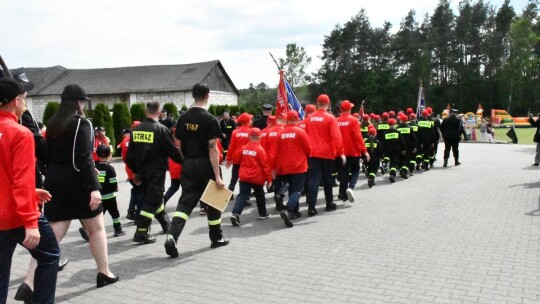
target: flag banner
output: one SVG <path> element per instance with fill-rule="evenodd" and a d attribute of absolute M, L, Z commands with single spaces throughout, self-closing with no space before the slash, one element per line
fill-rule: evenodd
<path fill-rule="evenodd" d="M 284 72 L 280 70 L 279 75 L 280 73 L 280 78 L 278 86 L 277 94 L 276 109 L 276 116 L 280 115 L 282 113 L 287 113 L 288 107 L 288 99 L 287 101 L 288 96 L 285 84 Z"/>
<path fill-rule="evenodd" d="M 425 108 L 426 107 L 424 95 L 422 86 L 419 87 L 418 99 L 417 103 L 416 116 L 419 117 L 421 116 L 421 113 Z"/>
<path fill-rule="evenodd" d="M 300 120 L 304 119 L 304 111 L 294 92 L 289 84 L 285 78 L 284 77 L 285 91 L 286 89 L 287 99 L 290 109 L 297 111 L 299 115 Z"/>
<path fill-rule="evenodd" d="M 363 117 L 364 113 L 364 99 L 361 104 L 359 112 L 359 116 L 360 118 Z"/>

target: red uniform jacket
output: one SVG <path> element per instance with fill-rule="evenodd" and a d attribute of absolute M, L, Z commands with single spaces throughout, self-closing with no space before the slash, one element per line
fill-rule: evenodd
<path fill-rule="evenodd" d="M 168 167 L 171 179 L 180 179 L 181 177 L 181 173 L 182 165 L 175 162 L 170 158 L 168 160 Z"/>
<path fill-rule="evenodd" d="M 244 146 L 240 151 L 239 159 L 240 163 L 239 176 L 240 181 L 258 185 L 264 185 L 266 181 L 271 184 L 272 176 L 267 155 L 260 143 L 250 142 Z"/>
<path fill-rule="evenodd" d="M 309 116 L 306 126 L 306 132 L 310 141 L 311 153 L 310 157 L 326 159 L 334 159 L 339 156 L 343 155 L 343 147 L 341 135 L 336 118 L 326 111 L 319 109 Z"/>
<path fill-rule="evenodd" d="M 337 120 L 340 131 L 342 136 L 344 156 L 348 156 L 359 157 L 367 152 L 361 132 L 359 123 L 357 119 L 353 115 L 347 114 L 342 114 Z"/>
<path fill-rule="evenodd" d="M 262 130 L 261 131 L 261 140 L 260 142 L 264 149 L 264 145 L 263 142 L 266 141 L 266 138 L 271 128 L 272 128 L 276 125 L 272 126 L 268 125 L 270 126 L 268 126 Z"/>
<path fill-rule="evenodd" d="M 31 228 L 37 228 L 40 214 L 35 189 L 35 147 L 33 134 L 25 127 L 17 123 L 17 119 L 15 115 L 0 110 L 0 213 L 0 230 L 8 230 L 20 227 Z"/>
<path fill-rule="evenodd" d="M 308 167 L 307 160 L 311 153 L 310 144 L 306 132 L 297 126 L 293 125 L 289 125 L 279 132 L 274 153 L 272 156 L 272 162 L 273 166 L 276 170 L 276 175 L 297 174 L 306 172 Z"/>
<path fill-rule="evenodd" d="M 122 142 L 116 147 L 121 147 L 121 155 L 122 159 L 124 162 L 125 163 L 128 149 L 130 140 L 130 136 L 128 134 L 127 136 L 123 138 Z M 133 180 L 135 175 L 131 169 L 125 164 L 125 169 L 129 180 Z"/>
<path fill-rule="evenodd" d="M 109 146 L 110 145 L 110 141 L 107 136 L 101 137 L 102 136 L 98 137 L 96 136 L 94 140 L 93 157 L 94 161 L 100 161 L 99 157 L 97 155 L 97 147 L 100 145 L 105 145 Z"/>
<path fill-rule="evenodd" d="M 249 142 L 249 133 L 251 129 L 251 126 L 241 126 L 234 130 L 232 134 L 227 153 L 226 158 L 229 163 L 235 164 L 239 164 L 239 158 L 242 147 Z"/>
<path fill-rule="evenodd" d="M 264 140 L 261 140 L 261 144 L 265 150 L 268 156 L 271 157 L 274 155 L 275 151 L 276 144 L 279 132 L 285 127 L 282 125 L 276 125 L 270 129 L 267 135 Z M 270 162 L 272 170 L 276 170 L 273 162 Z"/>

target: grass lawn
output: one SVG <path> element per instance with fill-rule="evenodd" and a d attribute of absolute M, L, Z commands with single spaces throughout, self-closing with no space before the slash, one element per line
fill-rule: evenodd
<path fill-rule="evenodd" d="M 536 132 L 536 128 L 530 127 L 522 127 L 520 128 L 515 128 L 515 131 L 517 135 L 518 139 L 518 144 L 531 145 L 535 144 L 533 141 L 534 133 Z M 511 141 L 511 139 L 505 134 L 511 129 L 509 128 L 494 128 L 495 132 L 495 138 L 496 140 L 507 141 Z M 479 134 L 479 130 L 477 128 L 477 134 Z"/>

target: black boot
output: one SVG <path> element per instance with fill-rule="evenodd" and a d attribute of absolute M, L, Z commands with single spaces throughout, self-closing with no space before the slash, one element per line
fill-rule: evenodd
<path fill-rule="evenodd" d="M 121 224 L 120 222 L 116 223 L 113 223 L 114 231 L 114 237 L 116 237 L 120 236 L 125 235 L 125 233 L 122 229 Z"/>
<path fill-rule="evenodd" d="M 460 163 L 458 158 L 455 158 L 455 166 L 458 166 L 462 163 Z"/>
<path fill-rule="evenodd" d="M 166 234 L 169 229 L 170 225 L 170 219 L 166 213 L 164 212 L 166 211 L 161 211 L 161 212 L 155 215 L 156 220 L 159 222 L 162 228 L 163 233 Z"/>
<path fill-rule="evenodd" d="M 136 222 L 137 224 L 137 228 L 133 238 L 133 242 L 139 243 L 142 244 L 147 244 L 156 242 L 156 238 L 155 237 L 150 235 L 150 231 L 151 219 L 140 215 L 137 218 Z"/>
<path fill-rule="evenodd" d="M 443 167 L 447 167 L 448 163 L 448 159 L 446 158 L 445 158 L 443 163 Z"/>

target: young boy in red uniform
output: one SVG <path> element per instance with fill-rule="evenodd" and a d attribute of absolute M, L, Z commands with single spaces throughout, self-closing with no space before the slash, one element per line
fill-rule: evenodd
<path fill-rule="evenodd" d="M 228 187 L 229 190 L 234 191 L 237 182 L 239 177 L 239 154 L 243 146 L 249 142 L 249 133 L 251 129 L 252 121 L 253 116 L 247 113 L 242 113 L 237 119 L 237 123 L 239 127 L 233 131 L 230 141 L 226 156 L 227 163 L 226 167 L 229 168 L 232 164 L 232 170 L 230 183 Z"/>
<path fill-rule="evenodd" d="M 360 130 L 360 124 L 357 118 L 351 115 L 351 109 L 355 106 L 349 100 L 343 100 L 340 106 L 341 112 L 341 116 L 337 119 L 339 128 L 342 136 L 344 153 L 346 160 L 345 165 L 339 162 L 337 163 L 338 167 L 339 181 L 340 181 L 338 198 L 344 201 L 347 200 L 352 203 L 355 199 L 353 190 L 357 182 L 360 170 L 360 157 L 364 156 L 368 162 L 370 157 L 364 144 L 364 140 Z"/>
<path fill-rule="evenodd" d="M 293 227 L 293 223 L 289 220 L 293 217 L 299 217 L 299 200 L 308 167 L 307 160 L 311 152 L 309 140 L 305 131 L 297 126 L 299 119 L 298 113 L 293 110 L 287 111 L 287 125 L 278 135 L 275 154 L 271 156 L 274 165 L 276 169 L 276 188 L 279 188 L 283 182 L 287 182 L 289 185 L 288 189 L 289 193 L 289 200 L 280 215 L 287 227 Z"/>
<path fill-rule="evenodd" d="M 266 209 L 265 194 L 263 187 L 266 181 L 268 187 L 272 182 L 272 176 L 267 156 L 264 150 L 260 144 L 261 130 L 257 128 L 252 128 L 249 133 L 249 138 L 250 142 L 243 146 L 239 154 L 238 160 L 240 165 L 239 172 L 239 178 L 240 192 L 236 198 L 235 205 L 230 219 L 233 226 L 240 226 L 240 216 L 252 190 L 254 191 L 259 215 L 259 219 L 265 219 L 270 216 Z"/>

